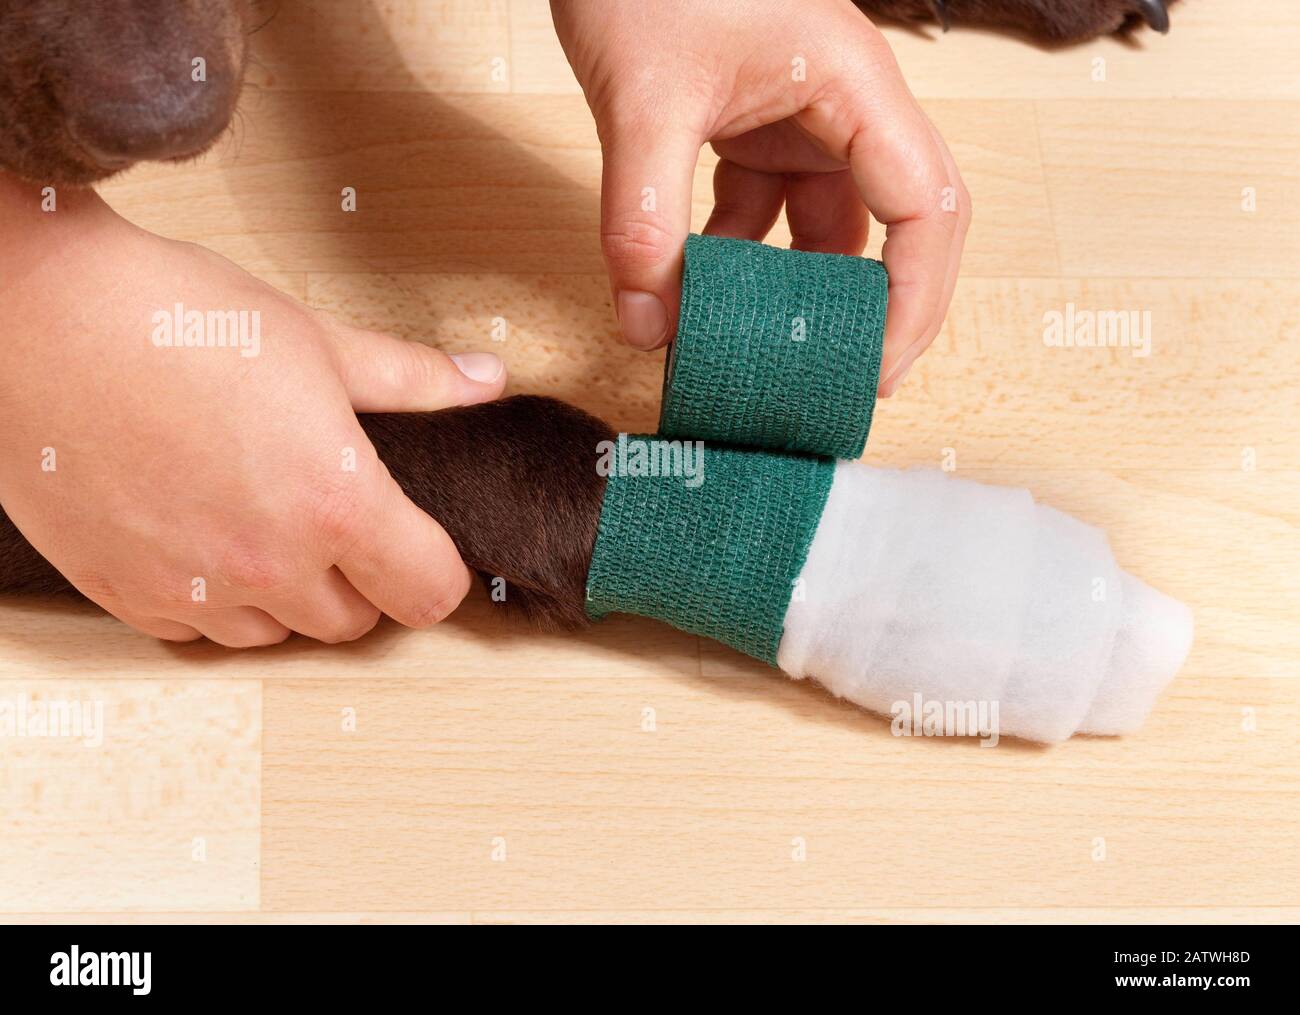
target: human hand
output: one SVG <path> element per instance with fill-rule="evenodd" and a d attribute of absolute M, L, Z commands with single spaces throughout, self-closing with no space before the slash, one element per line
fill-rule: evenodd
<path fill-rule="evenodd" d="M 879 393 L 888 397 L 939 331 L 952 296 L 970 214 L 970 200 L 947 146 L 910 93 L 884 37 L 848 0 L 650 0 L 613 4 L 600 0 L 551 0 L 556 31 L 595 117 L 604 155 L 601 242 L 625 339 L 634 346 L 653 349 L 672 339 L 678 310 L 682 251 L 690 226 L 692 178 L 701 146 L 708 141 L 721 158 L 714 179 L 715 205 L 705 233 L 763 240 L 784 205 L 796 249 L 861 255 L 867 241 L 868 211 L 887 227 L 882 256 L 891 280 Z"/>
<path fill-rule="evenodd" d="M 353 639 L 372 629 L 382 611 L 413 627 L 432 624 L 454 610 L 469 588 L 469 574 L 445 530 L 404 496 L 365 437 L 354 411 L 426 410 L 490 400 L 502 392 L 505 370 L 497 356 L 474 352 L 455 359 L 428 346 L 346 326 L 283 295 L 209 250 L 152 235 L 125 222 L 91 193 L 59 193 L 59 211 L 42 214 L 37 193 L 0 175 L 0 305 L 8 334 L 0 350 L 0 501 L 26 538 L 82 592 L 132 627 L 166 640 L 210 639 L 235 648 L 280 642 L 293 630 L 330 643 Z M 175 305 L 204 314 L 250 311 L 234 347 L 166 346 Z M 203 321 L 198 332 L 213 341 L 213 323 Z"/>

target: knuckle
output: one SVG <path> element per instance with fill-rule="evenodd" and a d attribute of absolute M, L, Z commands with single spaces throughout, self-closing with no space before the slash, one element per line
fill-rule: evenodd
<path fill-rule="evenodd" d="M 310 537 L 334 550 L 350 542 L 355 534 L 361 507 L 361 485 L 358 478 L 363 473 L 362 462 L 358 461 L 356 472 L 340 472 L 340 479 L 320 481 L 306 488 L 299 508 L 301 517 L 305 519 Z M 373 447 L 362 437 L 357 440 L 356 453 L 359 460 L 373 456 Z"/>
<path fill-rule="evenodd" d="M 441 594 L 409 604 L 404 610 L 403 615 L 394 617 L 406 626 L 418 629 L 428 628 L 443 621 L 458 607 L 468 590 L 467 583 L 463 586 L 459 583 Z"/>
<path fill-rule="evenodd" d="M 404 615 L 398 618 L 405 626 L 417 629 L 424 629 L 439 623 L 451 613 L 456 604 L 445 597 L 432 600 L 426 600 L 413 604 L 405 609 Z"/>
<path fill-rule="evenodd" d="M 658 267 L 674 255 L 676 245 L 672 233 L 661 221 L 648 215 L 625 221 L 618 226 L 602 229 L 601 238 L 602 253 L 610 266 L 616 269 L 637 269 Z"/>
<path fill-rule="evenodd" d="M 383 390 L 394 391 L 410 390 L 414 386 L 423 391 L 430 385 L 441 383 L 444 379 L 443 374 L 437 369 L 439 365 L 430 348 L 417 341 L 396 339 L 378 332 L 367 333 L 386 340 L 385 353 L 368 361 L 365 368 L 368 375 L 372 376 Z"/>
<path fill-rule="evenodd" d="M 605 149 L 618 149 L 643 139 L 646 133 L 646 124 L 652 122 L 663 113 L 662 83 L 652 68 L 635 62 L 620 71 L 615 88 L 613 80 L 597 83 L 595 89 L 596 127 L 599 140 Z M 684 91 L 689 88 L 688 74 L 679 84 Z"/>
<path fill-rule="evenodd" d="M 317 639 L 327 644 L 339 644 L 354 641 L 369 633 L 377 624 L 381 615 L 379 609 L 373 609 L 358 616 L 339 623 L 319 635 Z"/>
<path fill-rule="evenodd" d="M 440 391 L 445 385 L 447 374 L 443 368 L 444 362 L 430 347 L 415 341 L 406 341 L 400 347 L 400 353 L 394 357 L 399 375 L 398 381 L 419 391 L 433 393 Z"/>
<path fill-rule="evenodd" d="M 246 592 L 265 592 L 277 590 L 290 582 L 292 573 L 278 554 L 260 546 L 247 543 L 236 543 L 225 550 L 221 557 L 217 572 L 222 582 L 232 588 Z"/>
<path fill-rule="evenodd" d="M 178 593 L 174 598 L 170 594 L 175 579 L 156 564 L 129 575 L 96 569 L 65 572 L 72 585 L 89 599 L 115 615 L 121 610 L 138 617 L 164 615 L 181 601 Z M 129 626 L 136 627 L 130 620 L 123 619 Z"/>
<path fill-rule="evenodd" d="M 118 584 L 114 579 L 100 571 L 69 571 L 66 576 L 73 586 L 89 599 L 103 606 L 107 602 L 115 602 L 121 599 Z"/>

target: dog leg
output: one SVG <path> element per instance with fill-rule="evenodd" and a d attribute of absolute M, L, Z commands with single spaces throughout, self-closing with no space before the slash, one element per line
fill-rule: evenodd
<path fill-rule="evenodd" d="M 1167 7 L 1174 0 L 854 0 L 869 16 L 895 21 L 936 23 L 946 32 L 953 26 L 981 27 L 1015 32 L 1049 44 L 1069 44 L 1132 28 L 1142 23 L 1161 33 L 1169 32 L 1170 22 Z"/>

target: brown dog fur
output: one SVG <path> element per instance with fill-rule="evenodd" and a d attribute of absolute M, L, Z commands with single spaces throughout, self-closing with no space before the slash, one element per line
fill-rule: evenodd
<path fill-rule="evenodd" d="M 91 183 L 144 160 L 176 160 L 197 156 L 222 135 L 231 120 L 243 81 L 249 32 L 255 25 L 258 5 L 248 0 L 0 0 L 0 167 L 40 184 L 71 185 Z M 202 57 L 206 80 L 193 81 L 193 62 Z"/>
<path fill-rule="evenodd" d="M 981 27 L 1010 32 L 1050 45 L 1078 43 L 1102 35 L 1127 30 L 1143 22 L 1160 31 L 1168 31 L 1167 7 L 1175 0 L 853 0 L 857 5 L 870 15 L 896 21 L 937 23 L 943 25 Z"/>
<path fill-rule="evenodd" d="M 446 528 L 467 564 L 491 587 L 495 578 L 504 579 L 504 597 L 498 604 L 544 629 L 567 629 L 585 625 L 585 588 L 606 482 L 597 471 L 598 444 L 615 436 L 607 424 L 563 402 L 539 396 L 517 396 L 496 402 L 429 413 L 362 415 L 359 420 L 385 464 L 408 496 Z M 0 593 L 79 595 L 75 588 L 26 541 L 8 517 L 0 510 Z"/>

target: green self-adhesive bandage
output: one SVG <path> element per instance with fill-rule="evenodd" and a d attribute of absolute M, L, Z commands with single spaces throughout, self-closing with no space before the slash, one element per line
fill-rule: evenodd
<path fill-rule="evenodd" d="M 613 611 L 657 618 L 682 630 L 717 640 L 774 666 L 792 591 L 826 502 L 835 467 L 830 460 L 775 452 L 703 446 L 699 441 L 669 441 L 658 437 L 621 435 L 611 448 L 602 449 L 601 468 L 608 476 L 596 543 L 587 579 L 587 613 L 596 620 Z"/>
<path fill-rule="evenodd" d="M 678 332 L 668 357 L 659 429 L 666 436 L 856 459 L 862 454 L 870 427 L 878 383 L 887 303 L 888 277 L 881 262 L 856 257 L 785 250 L 750 241 L 691 235 L 686 242 Z"/>

